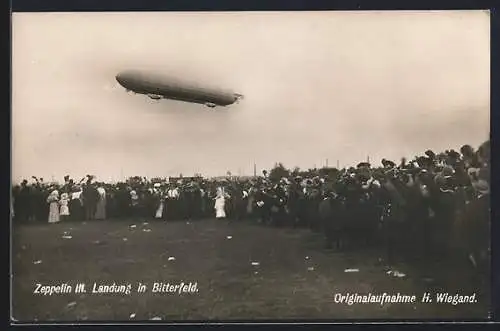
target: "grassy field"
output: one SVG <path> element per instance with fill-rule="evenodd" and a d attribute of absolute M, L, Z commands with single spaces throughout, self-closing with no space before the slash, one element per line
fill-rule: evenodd
<path fill-rule="evenodd" d="M 322 236 L 305 229 L 281 229 L 243 222 L 233 223 L 217 220 L 167 222 L 159 221 L 119 220 L 13 226 L 13 246 L 12 317 L 19 321 L 92 321 L 113 320 L 120 321 L 160 319 L 164 321 L 175 320 L 340 319 L 355 319 L 484 318 L 488 316 L 489 299 L 486 291 L 477 289 L 467 278 L 467 273 L 442 265 L 439 273 L 434 272 L 438 281 L 430 284 L 423 281 L 421 271 L 404 264 L 395 267 L 406 276 L 397 278 L 388 274 L 388 269 L 379 260 L 380 254 L 376 251 L 364 251 L 338 252 L 325 250 Z M 360 304 L 348 305 L 334 302 L 335 293 L 370 294 L 400 294 L 417 295 L 418 302 L 414 304 Z M 434 291 L 464 294 L 477 293 L 478 303 L 453 305 L 421 302 L 422 294 Z M 86 283 L 87 293 L 56 294 L 49 296 L 34 293 L 37 282 L 43 285 L 69 284 Z M 153 282 L 176 283 L 197 283 L 197 293 L 151 293 Z M 100 284 L 131 283 L 133 288 L 132 294 L 92 294 L 93 282 Z M 139 282 L 148 285 L 149 290 L 142 294 L 136 291 Z M 344 272 L 348 268 L 356 268 L 358 272 Z"/>

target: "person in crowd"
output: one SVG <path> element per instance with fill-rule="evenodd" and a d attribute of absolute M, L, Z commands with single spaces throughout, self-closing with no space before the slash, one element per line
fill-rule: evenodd
<path fill-rule="evenodd" d="M 96 205 L 95 219 L 98 220 L 102 220 L 106 219 L 106 201 L 107 203 L 106 195 L 106 191 L 103 184 L 102 186 L 102 184 L 97 187 L 98 199 Z"/>
<path fill-rule="evenodd" d="M 47 195 L 49 194 L 48 189 L 44 182 L 43 178 L 38 178 L 33 175 L 33 179 L 36 181 L 32 187 L 33 196 L 32 197 L 33 207 L 33 211 L 34 219 L 38 222 L 46 222 L 47 215 L 49 211 L 49 206 L 46 202 Z"/>
<path fill-rule="evenodd" d="M 14 196 L 13 206 L 16 219 L 18 219 L 23 222 L 30 221 L 34 220 L 33 199 L 31 189 L 28 185 L 28 180 L 23 180 L 20 188 Z"/>
<path fill-rule="evenodd" d="M 163 219 L 163 215 L 165 208 L 165 197 L 163 191 L 163 189 L 161 183 L 155 183 L 154 186 L 153 190 L 154 198 L 154 205 L 156 206 L 155 215 L 155 219 Z"/>
<path fill-rule="evenodd" d="M 179 190 L 176 185 L 172 183 L 172 184 L 169 185 L 167 192 L 167 198 L 166 202 L 167 210 L 167 218 L 170 220 L 174 220 L 178 219 L 180 213 L 179 212 L 180 208 L 179 205 L 180 195 Z"/>
<path fill-rule="evenodd" d="M 130 207 L 131 215 L 133 218 L 137 218 L 140 217 L 140 213 L 139 196 L 136 190 L 131 190 L 130 193 Z"/>
<path fill-rule="evenodd" d="M 58 191 L 54 189 L 50 194 L 47 199 L 47 203 L 49 204 L 49 208 L 48 223 L 52 224 L 60 222 L 60 212 L 59 197 L 59 193 Z"/>
<path fill-rule="evenodd" d="M 201 188 L 198 182 L 193 181 L 191 185 L 192 185 L 190 190 L 191 192 L 191 204 L 192 212 L 191 217 L 194 219 L 200 219 L 202 216 L 202 197 Z"/>
<path fill-rule="evenodd" d="M 65 192 L 61 194 L 60 203 L 60 215 L 61 221 L 66 221 L 70 218 L 70 214 L 69 203 L 70 199 L 68 193 Z"/>
<path fill-rule="evenodd" d="M 215 208 L 215 215 L 217 219 L 222 219 L 226 218 L 225 201 L 226 200 L 224 190 L 220 187 L 219 187 L 216 194 L 215 201 L 214 210 Z"/>
<path fill-rule="evenodd" d="M 73 185 L 71 192 L 72 191 L 69 204 L 70 216 L 73 221 L 80 221 L 84 220 L 83 200 L 82 191 L 81 187 L 77 185 Z"/>
<path fill-rule="evenodd" d="M 97 204 L 99 200 L 99 194 L 95 186 L 92 182 L 93 177 L 89 175 L 86 183 L 83 189 L 82 195 L 83 197 L 83 205 L 85 209 L 85 220 L 93 220 L 95 219 Z"/>
<path fill-rule="evenodd" d="M 256 201 L 255 200 L 255 196 L 256 190 L 253 185 L 249 188 L 248 193 L 248 195 L 246 209 L 246 216 L 251 219 L 254 219 L 255 217 L 255 211 L 254 213 Z"/>

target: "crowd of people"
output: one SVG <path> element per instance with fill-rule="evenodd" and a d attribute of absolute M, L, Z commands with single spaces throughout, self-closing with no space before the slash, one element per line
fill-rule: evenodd
<path fill-rule="evenodd" d="M 141 219 L 154 218 L 168 221 L 202 219 L 214 217 L 233 221 L 248 220 L 279 227 L 308 227 L 315 231 L 324 233 L 327 246 L 338 249 L 368 245 L 384 245 L 389 261 L 404 253 L 430 259 L 452 251 L 454 256 L 466 257 L 475 267 L 488 257 L 489 233 L 490 148 L 488 140 L 476 149 L 468 145 L 462 146 L 459 151 L 450 150 L 437 154 L 429 150 L 411 160 L 402 159 L 399 163 L 384 159 L 378 167 L 362 161 L 357 166 L 343 169 L 327 168 L 304 171 L 297 169 L 290 171 L 280 165 L 262 175 L 248 178 L 232 177 L 221 179 L 208 179 L 200 177 L 156 179 L 133 177 L 126 181 L 112 184 L 97 181 L 90 174 L 78 182 L 66 175 L 63 184 L 45 183 L 42 178 L 33 177 L 32 184 L 25 180 L 13 188 L 12 213 L 16 222 L 42 222 L 55 223 L 67 220 L 131 219 L 130 217 Z"/>

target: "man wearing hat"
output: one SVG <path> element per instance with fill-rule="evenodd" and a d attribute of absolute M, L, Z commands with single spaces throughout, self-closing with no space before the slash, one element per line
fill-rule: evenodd
<path fill-rule="evenodd" d="M 192 189 L 193 218 L 196 219 L 200 219 L 202 216 L 202 195 L 200 185 L 197 181 L 193 181 L 191 191 Z"/>
<path fill-rule="evenodd" d="M 431 150 L 426 150 L 424 154 L 430 159 L 433 160 L 437 159 L 436 158 L 436 154 Z"/>
<path fill-rule="evenodd" d="M 302 179 L 300 176 L 296 176 L 293 182 L 291 182 L 288 188 L 287 209 L 289 213 L 289 220 L 292 226 L 295 227 L 299 224 L 300 220 L 301 196 L 301 190 L 300 183 Z"/>
<path fill-rule="evenodd" d="M 94 220 L 96 212 L 97 204 L 99 200 L 99 194 L 96 187 L 92 182 L 93 176 L 88 175 L 87 181 L 83 189 L 82 196 L 83 194 L 83 203 L 85 210 L 85 220 Z"/>
<path fill-rule="evenodd" d="M 333 206 L 332 208 L 333 191 L 325 189 L 322 195 L 322 199 L 319 205 L 319 212 L 318 210 L 319 219 L 321 223 L 321 227 L 325 233 L 326 239 L 327 248 L 331 248 L 330 247 L 333 241 L 332 234 L 330 230 L 330 226 L 333 221 Z"/>
<path fill-rule="evenodd" d="M 179 191 L 175 184 L 170 184 L 168 185 L 167 196 L 166 205 L 167 209 L 167 213 L 168 217 L 170 220 L 174 220 L 178 218 L 178 209 L 179 211 L 178 205 L 178 201 L 180 196 Z"/>
<path fill-rule="evenodd" d="M 208 217 L 210 217 L 212 212 L 211 203 L 212 201 L 209 195 L 210 194 L 209 190 L 210 190 L 209 184 L 206 181 L 202 182 L 200 186 L 201 204 L 201 214 L 203 218 Z"/>
<path fill-rule="evenodd" d="M 362 162 L 357 165 L 357 169 L 366 168 L 364 169 L 369 169 L 371 166 L 371 164 L 367 162 Z"/>
<path fill-rule="evenodd" d="M 286 208 L 287 202 L 287 197 L 285 189 L 286 181 L 282 180 L 280 183 L 275 186 L 273 194 L 273 204 L 274 208 L 273 219 L 275 225 L 280 226 L 284 226 L 287 221 L 287 206 Z"/>
<path fill-rule="evenodd" d="M 64 184 L 62 188 L 61 187 L 61 192 L 64 193 L 70 193 L 72 188 L 73 182 L 73 180 L 71 180 L 69 175 L 65 175 L 67 176 L 64 176 Z"/>
<path fill-rule="evenodd" d="M 38 179 L 37 177 L 33 176 L 33 178 L 35 181 L 31 191 L 32 193 L 33 213 L 35 218 L 37 222 L 46 222 L 46 216 L 49 211 L 48 205 L 46 202 L 46 197 L 51 192 L 46 192 L 43 181 L 43 178 Z"/>
<path fill-rule="evenodd" d="M 270 219 L 271 200 L 267 191 L 267 187 L 261 186 L 255 193 L 256 209 L 258 217 L 258 222 L 266 224 Z"/>
<path fill-rule="evenodd" d="M 479 147 L 476 153 L 478 159 L 481 166 L 485 167 L 489 167 L 490 163 L 490 156 L 491 152 L 490 141 L 488 140 L 480 146 Z"/>
<path fill-rule="evenodd" d="M 132 188 L 128 188 L 126 183 L 119 183 L 115 191 L 114 196 L 114 208 L 116 212 L 116 216 L 121 217 L 119 218 L 130 216 L 130 195 L 129 193 Z"/>
<path fill-rule="evenodd" d="M 16 219 L 17 219 L 23 222 L 30 221 L 34 218 L 34 214 L 32 206 L 32 194 L 31 189 L 28 185 L 28 180 L 23 180 L 20 187 L 19 192 L 14 203 L 14 208 L 16 215 Z"/>
<path fill-rule="evenodd" d="M 381 162 L 384 168 L 387 170 L 394 168 L 397 165 L 392 161 L 388 160 L 384 158 Z"/>
<path fill-rule="evenodd" d="M 233 213 L 230 217 L 235 220 L 239 220 L 243 219 L 245 212 L 247 200 L 247 196 L 245 196 L 244 191 L 242 187 L 237 181 L 232 184 L 231 195 L 230 193 L 231 198 L 229 202 L 232 206 Z"/>
<path fill-rule="evenodd" d="M 460 154 L 454 150 L 453 149 L 447 152 L 446 164 L 450 165 L 451 166 L 455 166 L 460 160 Z"/>
<path fill-rule="evenodd" d="M 432 233 L 433 237 L 431 240 L 433 244 L 433 251 L 432 253 L 435 258 L 443 258 L 445 253 L 450 247 L 448 246 L 451 242 L 454 226 L 455 217 L 457 214 L 457 203 L 459 200 L 457 196 L 457 190 L 458 188 L 456 184 L 455 171 L 451 165 L 446 164 L 442 168 L 434 177 L 434 181 L 437 188 L 433 197 L 433 210 L 435 213 L 435 220 Z M 452 151 L 448 151 L 448 154 L 453 154 Z"/>
<path fill-rule="evenodd" d="M 82 192 L 82 188 L 78 185 L 73 185 L 71 188 L 70 200 L 68 204 L 69 205 L 70 219 L 73 220 L 80 221 L 84 220 L 83 201 Z"/>
<path fill-rule="evenodd" d="M 484 239 L 490 237 L 490 213 L 491 209 L 490 194 L 490 187 L 488 179 L 489 176 L 487 168 L 483 168 L 472 172 L 472 185 L 474 190 L 475 196 L 465 207 L 465 211 L 463 216 L 464 222 L 464 228 L 463 233 L 466 252 L 471 263 L 478 271 L 487 274 L 489 266 L 490 241 Z"/>

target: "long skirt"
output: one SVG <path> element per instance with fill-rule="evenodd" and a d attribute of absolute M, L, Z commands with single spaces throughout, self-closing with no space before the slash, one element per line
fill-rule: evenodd
<path fill-rule="evenodd" d="M 58 223 L 60 220 L 59 206 L 58 202 L 51 202 L 49 208 L 49 213 L 48 222 L 51 223 Z"/>
<path fill-rule="evenodd" d="M 155 218 L 160 219 L 164 218 L 163 217 L 164 205 L 165 205 L 163 201 L 162 200 L 158 207 L 156 211 Z"/>
<path fill-rule="evenodd" d="M 70 214 L 70 210 L 68 204 L 63 204 L 62 206 L 61 204 L 60 211 L 60 216 L 69 216 Z"/>
<path fill-rule="evenodd" d="M 97 207 L 96 203 L 88 202 L 84 202 L 85 216 L 86 220 L 93 220 L 95 219 L 96 211 L 96 207 Z"/>
<path fill-rule="evenodd" d="M 253 205 L 255 201 L 256 200 L 252 197 L 250 197 L 247 201 L 246 211 L 248 215 L 253 215 L 254 211 L 253 209 Z"/>
<path fill-rule="evenodd" d="M 225 206 L 225 202 L 224 198 L 217 198 L 215 204 L 216 218 L 224 218 L 226 217 Z"/>
<path fill-rule="evenodd" d="M 96 207 L 95 218 L 97 220 L 104 220 L 106 217 L 106 200 L 104 199 L 100 199 L 97 203 Z"/>
<path fill-rule="evenodd" d="M 69 202 L 70 219 L 74 220 L 81 221 L 85 218 L 84 217 L 83 207 L 80 200 L 78 199 L 74 199 Z"/>
<path fill-rule="evenodd" d="M 169 220 L 174 220 L 178 219 L 178 199 L 176 199 L 170 198 L 172 199 L 167 199 L 165 202 L 165 209 L 164 216 Z"/>

